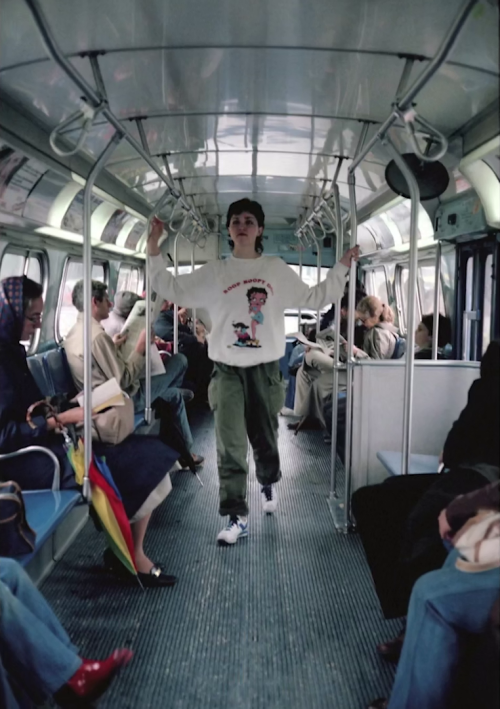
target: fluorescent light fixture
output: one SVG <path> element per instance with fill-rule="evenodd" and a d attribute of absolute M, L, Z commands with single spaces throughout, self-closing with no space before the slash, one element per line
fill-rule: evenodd
<path fill-rule="evenodd" d="M 77 234 L 58 228 L 50 226 L 42 226 L 35 229 L 35 232 L 44 235 L 74 243 L 83 244 L 83 239 L 82 235 Z"/>

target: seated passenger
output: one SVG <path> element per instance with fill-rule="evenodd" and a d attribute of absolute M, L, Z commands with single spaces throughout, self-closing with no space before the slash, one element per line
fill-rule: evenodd
<path fill-rule="evenodd" d="M 179 351 L 187 358 L 188 364 L 186 379 L 193 384 L 196 399 L 204 402 L 207 398 L 208 385 L 213 368 L 213 364 L 208 357 L 205 327 L 197 320 L 195 327 L 195 335 L 187 324 L 187 312 L 185 308 L 179 308 L 178 313 L 179 322 L 178 329 L 178 343 Z M 164 301 L 161 311 L 154 324 L 154 331 L 156 335 L 166 342 L 174 342 L 174 304 L 168 301 Z"/>
<path fill-rule="evenodd" d="M 375 296 L 367 296 L 359 302 L 357 309 L 357 316 L 366 329 L 363 342 L 363 349 L 354 346 L 354 354 L 356 358 L 389 359 L 393 357 L 399 336 L 397 329 L 393 324 L 394 320 L 394 314 L 391 308 Z"/>
<path fill-rule="evenodd" d="M 54 613 L 20 565 L 12 559 L 0 557 L 0 705 L 6 709 L 20 709 L 27 706 L 39 705 L 52 696 L 61 707 L 88 706 L 104 693 L 119 670 L 130 662 L 134 653 L 127 649 L 117 649 L 104 661 L 88 660 L 81 657 Z"/>
<path fill-rule="evenodd" d="M 371 703 L 370 709 L 451 709 L 454 689 L 464 668 L 459 665 L 465 654 L 465 640 L 487 631 L 491 611 L 498 597 L 500 584 L 500 547 L 498 543 L 492 557 L 479 563 L 464 560 L 456 549 L 450 552 L 442 569 L 433 571 L 422 576 L 415 585 L 410 600 L 406 633 L 390 700 L 378 699 Z M 453 541 L 459 538 L 457 534 L 466 522 L 480 512 L 488 510 L 499 511 L 499 481 L 471 493 L 457 498 L 439 515 L 440 538 Z M 473 705 L 467 701 L 459 706 L 480 708 L 485 696 L 476 696 Z M 498 663 L 492 664 L 493 671 L 498 672 Z"/>
<path fill-rule="evenodd" d="M 116 335 L 120 334 L 128 317 L 137 301 L 142 299 L 140 296 L 130 291 L 118 291 L 114 297 L 113 308 L 106 319 L 102 320 L 102 326 L 108 335 L 112 338 Z"/>
<path fill-rule="evenodd" d="M 106 333 L 100 323 L 108 317 L 111 306 L 107 293 L 106 285 L 97 281 L 92 281 L 92 385 L 95 387 L 114 377 L 122 389 L 133 399 L 135 412 L 140 413 L 145 409 L 145 384 L 144 375 L 146 340 L 146 332 L 142 332 L 131 355 L 125 361 L 120 352 L 121 339 L 116 340 L 117 345 Z M 178 367 L 167 373 L 151 377 L 151 400 L 160 417 L 160 439 L 181 452 L 181 464 L 185 467 L 192 465 L 190 452 L 193 442 L 182 393 L 178 387 L 184 375 L 184 361 L 182 368 Z M 83 353 L 83 281 L 78 281 L 73 288 L 72 301 L 78 312 L 77 322 L 67 335 L 64 345 L 72 375 L 76 386 L 80 392 L 83 388 L 84 367 Z M 203 458 L 193 455 L 194 464 L 201 464 Z"/>
<path fill-rule="evenodd" d="M 423 315 L 415 333 L 415 343 L 417 347 L 415 354 L 415 359 L 432 359 L 432 348 L 433 332 L 434 314 Z M 439 314 L 438 347 L 437 359 L 445 359 L 443 352 L 444 348 L 451 343 L 452 336 L 451 329 L 451 323 L 449 318 Z"/>
<path fill-rule="evenodd" d="M 113 309 L 107 318 L 101 321 L 102 326 L 106 332 L 118 346 L 125 341 L 120 334 L 135 304 L 140 300 L 145 300 L 142 297 L 130 291 L 121 291 L 116 294 L 114 301 Z M 162 358 L 166 373 L 173 387 L 178 387 L 185 401 L 189 401 L 193 398 L 193 394 L 187 389 L 181 388 L 188 365 L 186 357 L 179 353 L 174 355 Z"/>
<path fill-rule="evenodd" d="M 57 423 L 51 416 L 46 420 L 42 415 L 31 419 L 36 428 L 31 428 L 26 421 L 27 408 L 44 398 L 28 369 L 25 349 L 19 342 L 29 339 L 40 328 L 43 309 L 42 286 L 25 277 L 11 277 L 0 282 L 0 453 L 8 453 L 33 445 L 48 447 L 58 458 L 61 471 L 61 488 L 77 488 L 75 478 L 64 447 L 62 435 L 57 432 Z M 143 585 L 154 586 L 174 585 L 176 577 L 166 575 L 145 555 L 143 542 L 151 513 L 169 492 L 167 473 L 179 455 L 157 438 L 132 435 L 116 446 L 95 443 L 93 449 L 97 455 L 104 455 L 122 499 L 127 516 L 131 523 L 136 562 Z M 53 480 L 53 462 L 41 452 L 0 461 L 0 478 L 17 481 L 23 490 L 51 489 Z M 78 407 L 59 414 L 59 421 L 64 424 L 83 422 L 83 408 Z"/>
<path fill-rule="evenodd" d="M 307 417 L 309 422 L 318 422 L 321 428 L 327 428 L 324 412 L 325 404 L 331 396 L 333 384 L 332 376 L 334 361 L 334 329 L 330 326 L 316 335 L 316 342 L 324 345 L 322 349 L 309 348 L 306 352 L 303 363 L 297 373 L 294 413 L 302 418 Z M 349 297 L 347 288 L 341 300 L 341 320 L 340 335 L 345 338 L 347 334 L 348 302 Z M 363 341 L 365 328 L 357 326 L 355 330 L 355 340 L 358 344 Z M 345 391 L 346 384 L 345 373 L 341 371 L 339 379 L 339 391 Z M 356 304 L 364 298 L 363 291 L 356 290 Z M 305 428 L 301 421 L 300 424 L 294 423 L 288 425 L 289 429 L 296 430 L 298 426 Z"/>
<path fill-rule="evenodd" d="M 458 495 L 468 493 L 500 478 L 500 456 L 498 442 L 498 431 L 500 427 L 499 402 L 500 343 L 496 340 L 490 344 L 481 361 L 481 377 L 471 385 L 466 406 L 448 434 L 443 451 L 443 463 L 449 471 L 440 475 L 436 474 L 389 477 L 382 483 L 361 488 L 353 494 L 352 508 L 385 618 L 406 616 L 409 597 L 414 584 L 420 576 L 441 566 L 446 555 L 440 541 L 437 519 L 440 511 Z M 397 654 L 402 643 L 396 639 L 379 647 L 379 652 L 389 658 Z"/>

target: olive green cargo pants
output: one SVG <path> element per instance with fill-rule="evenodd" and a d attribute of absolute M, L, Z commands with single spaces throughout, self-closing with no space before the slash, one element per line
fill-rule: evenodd
<path fill-rule="evenodd" d="M 277 482 L 281 476 L 277 438 L 278 414 L 284 403 L 284 384 L 278 361 L 245 368 L 231 366 L 216 362 L 209 387 L 208 394 L 211 408 L 214 412 L 220 492 L 220 514 L 246 516 L 248 512 L 246 497 L 248 472 L 247 453 L 249 440 L 253 449 L 257 478 L 261 486 Z"/>

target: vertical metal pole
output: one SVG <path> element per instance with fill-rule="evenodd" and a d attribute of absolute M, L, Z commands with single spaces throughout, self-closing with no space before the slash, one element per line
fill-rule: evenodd
<path fill-rule="evenodd" d="M 438 240 L 436 250 L 435 273 L 434 306 L 433 304 L 433 323 L 432 346 L 432 359 L 434 360 L 438 358 L 439 318 L 439 309 L 441 282 L 441 242 Z"/>
<path fill-rule="evenodd" d="M 91 490 L 90 492 L 89 472 L 92 455 L 92 360 L 91 343 L 92 321 L 91 307 L 92 299 L 92 278 L 91 203 L 92 189 L 97 177 L 123 136 L 121 133 L 116 132 L 95 163 L 87 178 L 84 190 L 83 211 L 83 281 L 84 323 L 83 338 L 84 350 L 84 467 L 83 494 L 86 499 L 90 500 Z"/>
<path fill-rule="evenodd" d="M 303 247 L 302 240 L 299 239 L 299 276 L 302 281 L 303 267 Z M 301 332 L 301 322 L 302 308 L 303 307 L 299 306 L 298 311 L 298 331 Z"/>
<path fill-rule="evenodd" d="M 337 452 L 337 430 L 338 408 L 340 353 L 340 346 L 341 298 L 338 298 L 335 303 L 335 318 L 334 325 L 335 329 L 334 352 L 333 380 L 332 393 L 332 418 L 331 441 L 331 468 L 330 499 L 337 497 L 337 483 L 336 466 Z M 333 186 L 333 194 L 335 211 L 336 231 L 336 262 L 338 263 L 342 257 L 343 241 L 343 229 L 339 190 L 336 181 Z"/>
<path fill-rule="evenodd" d="M 179 328 L 178 317 L 179 305 L 176 303 L 174 303 L 174 354 L 178 354 L 178 332 Z M 180 231 L 175 235 L 174 248 L 174 277 L 177 278 L 178 274 L 178 241 L 181 236 Z"/>
<path fill-rule="evenodd" d="M 321 245 L 320 241 L 316 239 L 317 257 L 317 285 L 319 286 L 321 279 L 321 268 L 322 256 Z M 317 322 L 316 335 L 318 335 L 320 331 L 321 315 L 321 308 L 318 308 L 317 313 Z"/>
<path fill-rule="evenodd" d="M 195 270 L 195 253 L 196 243 L 193 242 L 191 246 L 191 273 L 194 274 Z M 196 308 L 193 308 L 192 311 L 193 333 L 196 337 Z"/>
<path fill-rule="evenodd" d="M 145 403 L 144 418 L 147 424 L 151 424 L 152 418 L 151 385 L 151 350 L 152 310 L 152 288 L 151 283 L 149 258 L 147 256 L 145 267 L 146 293 L 146 317 L 145 326 L 147 335 L 146 340 L 145 363 Z M 158 215 L 171 193 L 169 188 L 167 188 L 160 199 L 155 205 L 148 218 L 146 229 L 146 239 L 148 238 L 152 221 L 155 215 Z"/>
<path fill-rule="evenodd" d="M 352 463 L 351 458 L 353 411 L 353 371 L 355 363 L 353 353 L 355 314 L 355 302 L 357 274 L 356 263 L 353 259 L 350 266 L 349 283 L 348 314 L 347 341 L 347 359 L 346 363 L 347 377 L 346 402 L 345 462 L 345 482 L 344 495 L 345 525 L 346 531 L 350 526 L 350 506 Z M 357 235 L 357 212 L 355 186 L 355 172 L 348 172 L 348 179 L 350 206 L 350 224 L 351 228 L 350 241 L 350 249 L 356 245 Z"/>
<path fill-rule="evenodd" d="M 411 438 L 414 366 L 416 299 L 418 256 L 417 230 L 420 199 L 419 189 L 414 175 L 396 148 L 389 135 L 387 135 L 384 144 L 405 178 L 407 182 L 411 198 L 410 243 L 408 285 L 408 293 L 407 346 L 405 370 L 404 394 L 403 429 L 402 458 L 402 474 L 408 474 L 411 448 Z"/>

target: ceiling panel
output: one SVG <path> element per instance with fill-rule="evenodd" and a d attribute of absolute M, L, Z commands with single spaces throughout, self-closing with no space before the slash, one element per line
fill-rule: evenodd
<path fill-rule="evenodd" d="M 73 53 L 89 50 L 139 49 L 150 46 L 291 46 L 327 49 L 377 51 L 421 54 L 432 57 L 462 4 L 461 0 L 448 0 L 438 3 L 433 0 L 381 0 L 294 0 L 248 0 L 244 3 L 214 0 L 210 2 L 167 0 L 121 0 L 118 10 L 115 0 L 42 0 L 41 5 L 64 52 Z M 46 54 L 26 5 L 20 0 L 2 0 L 3 21 L 0 26 L 1 66 L 44 58 Z M 469 19 L 463 35 L 453 53 L 453 60 L 495 71 L 498 61 L 497 29 L 498 25 L 498 9 L 495 2 L 481 2 Z M 16 31 L 13 35 L 8 28 L 14 26 Z"/>

